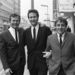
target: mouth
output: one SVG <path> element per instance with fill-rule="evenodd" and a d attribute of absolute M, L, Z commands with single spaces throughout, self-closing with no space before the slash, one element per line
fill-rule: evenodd
<path fill-rule="evenodd" d="M 30 21 L 33 23 L 35 23 L 35 21 Z"/>

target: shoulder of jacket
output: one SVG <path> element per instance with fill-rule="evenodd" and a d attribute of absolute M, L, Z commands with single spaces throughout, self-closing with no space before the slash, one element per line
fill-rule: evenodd
<path fill-rule="evenodd" d="M 53 35 L 49 35 L 48 38 L 52 38 L 55 37 L 56 34 L 51 34 Z"/>

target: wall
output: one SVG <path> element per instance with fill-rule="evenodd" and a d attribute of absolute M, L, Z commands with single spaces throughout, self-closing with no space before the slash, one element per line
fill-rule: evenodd
<path fill-rule="evenodd" d="M 9 21 L 9 15 L 12 13 L 16 13 L 20 14 L 20 0 L 0 0 L 0 28 L 4 26 L 3 25 L 6 21 L 7 25 Z"/>

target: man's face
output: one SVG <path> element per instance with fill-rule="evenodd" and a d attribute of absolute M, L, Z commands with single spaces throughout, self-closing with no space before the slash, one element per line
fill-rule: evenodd
<path fill-rule="evenodd" d="M 31 24 L 31 25 L 36 26 L 38 21 L 38 15 L 37 17 L 36 13 L 31 12 L 30 14 L 29 12 L 29 20 Z"/>
<path fill-rule="evenodd" d="M 16 29 L 20 26 L 19 25 L 20 22 L 18 17 L 11 17 L 11 22 L 10 20 L 11 26 L 12 27 L 15 29 Z"/>
<path fill-rule="evenodd" d="M 66 30 L 67 27 L 66 27 L 65 23 L 58 21 L 56 24 L 56 30 L 58 34 L 63 34 Z"/>

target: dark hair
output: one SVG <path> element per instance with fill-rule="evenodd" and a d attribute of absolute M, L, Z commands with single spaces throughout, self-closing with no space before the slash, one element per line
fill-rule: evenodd
<path fill-rule="evenodd" d="M 9 17 L 9 21 L 11 21 L 11 17 L 18 17 L 20 22 L 20 15 L 19 15 L 15 13 L 11 14 Z"/>
<path fill-rule="evenodd" d="M 68 32 L 71 32 L 71 28 L 69 26 L 67 29 Z"/>
<path fill-rule="evenodd" d="M 56 23 L 59 21 L 62 22 L 67 26 L 68 23 L 66 19 L 62 17 L 58 17 L 56 21 L 55 20 L 55 25 L 56 27 Z"/>
<path fill-rule="evenodd" d="M 39 17 L 39 14 L 37 10 L 35 9 L 31 9 L 27 12 L 29 13 L 27 15 L 29 19 L 29 14 L 32 13 L 36 13 L 37 17 Z"/>

